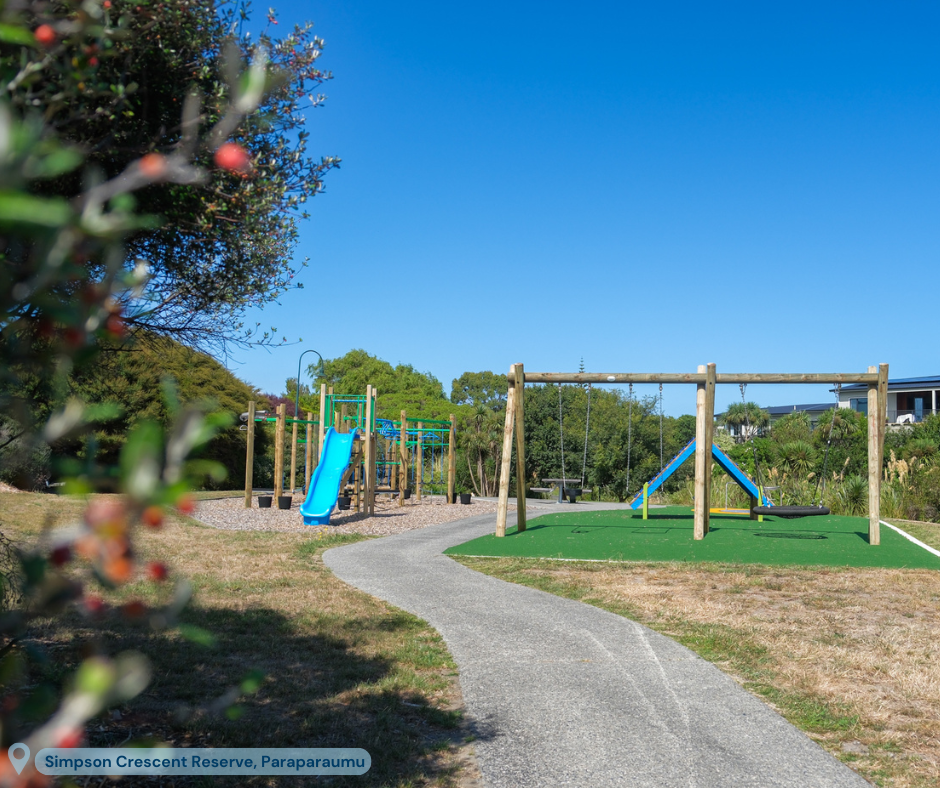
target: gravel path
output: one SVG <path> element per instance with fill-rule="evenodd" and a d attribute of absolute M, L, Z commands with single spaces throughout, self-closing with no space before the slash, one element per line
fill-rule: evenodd
<path fill-rule="evenodd" d="M 354 511 L 333 512 L 328 533 L 356 533 L 372 535 L 390 535 L 454 521 L 477 515 L 496 514 L 496 502 L 488 499 L 474 499 L 470 505 L 448 505 L 442 496 L 425 496 L 421 502 L 411 498 L 400 507 L 397 499 L 392 501 L 384 497 L 377 501 L 375 517 L 369 517 Z M 200 501 L 194 517 L 206 524 L 224 530 L 249 530 L 290 532 L 310 531 L 312 527 L 303 524 L 298 508 L 304 499 L 299 495 L 295 495 L 291 510 L 267 509 L 257 508 L 257 501 L 253 499 L 253 507 L 245 510 L 243 497 Z"/>
<path fill-rule="evenodd" d="M 493 788 L 543 788 L 547 786 L 628 786 L 632 788 L 864 788 L 870 785 L 715 667 L 673 641 L 634 622 L 597 608 L 477 573 L 440 554 L 445 548 L 493 531 L 495 518 L 490 515 L 325 551 L 324 561 L 340 579 L 427 620 L 444 638 L 458 666 L 463 695 L 476 736 L 475 746 L 484 784 Z"/>

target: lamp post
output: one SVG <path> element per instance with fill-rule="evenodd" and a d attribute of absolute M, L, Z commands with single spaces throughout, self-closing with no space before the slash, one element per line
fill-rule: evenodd
<path fill-rule="evenodd" d="M 299 399 L 301 367 L 303 357 L 308 353 L 313 352 L 319 357 L 319 368 L 321 375 L 324 370 L 324 363 L 321 355 L 315 350 L 309 349 L 302 352 L 298 361 L 298 371 L 296 381 L 294 418 L 297 420 L 299 412 Z M 320 414 L 320 418 L 322 419 L 322 414 Z"/>

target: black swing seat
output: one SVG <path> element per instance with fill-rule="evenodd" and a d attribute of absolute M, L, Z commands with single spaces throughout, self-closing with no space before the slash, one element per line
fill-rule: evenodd
<path fill-rule="evenodd" d="M 787 519 L 792 519 L 811 516 L 827 515 L 830 514 L 830 508 L 823 506 L 808 506 L 792 505 L 790 506 L 764 506 L 752 507 L 751 512 L 755 515 L 766 515 L 780 517 Z"/>

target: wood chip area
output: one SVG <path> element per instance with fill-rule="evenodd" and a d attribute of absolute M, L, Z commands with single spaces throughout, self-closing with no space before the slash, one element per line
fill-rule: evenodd
<path fill-rule="evenodd" d="M 447 505 L 442 496 L 432 496 L 419 502 L 413 497 L 400 506 L 398 501 L 382 497 L 377 501 L 375 517 L 352 511 L 333 511 L 328 533 L 358 533 L 372 535 L 389 535 L 479 515 L 496 513 L 497 505 L 494 501 L 474 499 L 470 505 L 455 504 Z M 207 525 L 224 530 L 249 530 L 285 532 L 312 531 L 313 527 L 304 525 L 298 509 L 304 498 L 295 494 L 290 510 L 257 508 L 257 498 L 253 498 L 251 509 L 245 509 L 242 497 L 199 501 L 194 517 Z"/>

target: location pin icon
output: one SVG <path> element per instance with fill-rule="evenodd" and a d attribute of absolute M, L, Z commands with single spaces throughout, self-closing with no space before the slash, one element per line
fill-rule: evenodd
<path fill-rule="evenodd" d="M 8 756 L 18 775 L 20 774 L 28 761 L 30 756 L 30 751 L 27 745 L 23 743 L 17 743 L 8 748 Z M 19 750 L 24 753 L 19 756 L 14 753 Z"/>

